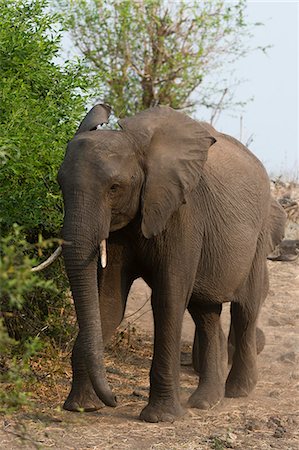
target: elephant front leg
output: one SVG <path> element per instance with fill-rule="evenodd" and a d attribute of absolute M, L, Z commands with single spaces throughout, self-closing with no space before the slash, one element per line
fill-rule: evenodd
<path fill-rule="evenodd" d="M 190 302 L 188 309 L 195 323 L 196 327 L 195 341 L 193 348 L 193 363 L 196 370 L 200 376 L 198 387 L 189 399 L 188 406 L 202 409 L 207 409 L 218 403 L 224 396 L 224 392 L 227 369 L 227 351 L 226 340 L 220 322 L 220 317 L 222 305 L 207 305 L 203 306 L 193 297 Z"/>
<path fill-rule="evenodd" d="M 179 392 L 180 358 L 180 345 L 182 322 L 188 293 L 179 287 L 176 291 L 173 286 L 171 287 L 160 284 L 158 290 L 153 287 L 152 298 L 152 306 L 153 310 L 155 331 L 154 350 L 152 365 L 150 373 L 150 388 L 149 403 L 140 414 L 140 418 L 148 422 L 156 422 L 165 421 L 172 422 L 177 418 L 183 415 L 184 411 L 180 403 Z"/>

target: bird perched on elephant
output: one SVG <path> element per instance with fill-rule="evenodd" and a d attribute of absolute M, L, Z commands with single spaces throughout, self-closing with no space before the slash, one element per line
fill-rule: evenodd
<path fill-rule="evenodd" d="M 246 396 L 255 386 L 258 376 L 257 370 L 256 327 L 259 312 L 268 290 L 266 256 L 283 237 L 285 217 L 282 208 L 271 198 L 269 180 L 264 168 L 257 158 L 237 140 L 219 132 L 207 123 L 197 121 L 169 107 L 155 107 L 119 121 L 118 130 L 98 129 L 97 125 L 108 122 L 110 110 L 104 105 L 97 105 L 87 115 L 81 124 L 76 135 L 69 143 L 58 177 L 63 194 L 65 210 L 63 230 L 63 255 L 75 305 L 79 328 L 72 355 L 73 378 L 71 391 L 64 405 L 67 410 L 96 410 L 104 404 L 115 407 L 116 399 L 107 381 L 103 359 L 104 346 L 122 320 L 130 287 L 136 278 L 142 277 L 152 289 L 151 299 L 154 321 L 154 346 L 150 378 L 149 401 L 140 414 L 141 419 L 149 422 L 172 421 L 183 414 L 179 393 L 181 329 L 184 312 L 187 307 L 196 325 L 196 349 L 200 375 L 198 387 L 189 399 L 189 407 L 210 408 L 225 396 L 232 397 Z M 231 317 L 234 340 L 234 351 L 231 369 L 227 375 L 227 344 L 220 322 L 221 309 L 224 302 L 231 302 Z"/>

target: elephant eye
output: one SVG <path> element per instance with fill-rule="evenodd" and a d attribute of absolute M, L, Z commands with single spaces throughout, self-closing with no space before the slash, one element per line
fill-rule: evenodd
<path fill-rule="evenodd" d="M 115 183 L 110 187 L 110 191 L 113 195 L 113 193 L 117 192 L 117 191 L 119 188 L 119 184 Z"/>

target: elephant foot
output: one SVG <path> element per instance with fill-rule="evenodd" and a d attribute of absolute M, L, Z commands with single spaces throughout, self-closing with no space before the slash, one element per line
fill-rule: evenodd
<path fill-rule="evenodd" d="M 168 402 L 163 401 L 159 401 L 150 403 L 144 408 L 140 414 L 140 419 L 144 421 L 153 423 L 162 422 L 173 422 L 180 417 L 184 415 L 185 411 L 182 407 L 180 403 L 172 400 Z"/>
<path fill-rule="evenodd" d="M 244 374 L 240 371 L 239 372 L 231 370 L 231 371 L 226 382 L 225 391 L 225 396 L 230 398 L 245 397 L 249 395 L 249 394 L 254 388 L 257 382 L 258 376 L 256 369 L 253 369 Z"/>
<path fill-rule="evenodd" d="M 98 410 L 104 407 L 104 403 L 99 399 L 93 389 L 84 390 L 80 389 L 76 390 L 72 389 L 65 402 L 63 406 L 65 410 L 76 412 L 90 412 Z"/>
<path fill-rule="evenodd" d="M 217 404 L 223 399 L 224 395 L 224 387 L 216 383 L 212 384 L 204 383 L 199 385 L 199 386 L 196 390 L 191 396 L 188 401 L 188 406 L 192 408 L 196 408 L 205 410 L 211 408 Z"/>

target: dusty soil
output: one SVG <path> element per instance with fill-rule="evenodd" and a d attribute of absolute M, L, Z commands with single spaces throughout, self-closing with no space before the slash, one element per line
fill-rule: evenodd
<path fill-rule="evenodd" d="M 44 449 L 83 450 L 87 449 L 152 450 L 222 450 L 228 448 L 247 450 L 260 449 L 299 450 L 299 296 L 299 258 L 292 262 L 268 262 L 270 277 L 270 292 L 261 312 L 260 325 L 266 336 L 266 346 L 258 358 L 259 380 L 254 392 L 247 398 L 225 399 L 210 411 L 187 409 L 184 417 L 174 423 L 151 424 L 142 422 L 137 417 L 147 401 L 152 347 L 153 324 L 149 298 L 150 290 L 142 280 L 137 280 L 132 288 L 124 321 L 107 352 L 106 363 L 109 381 L 118 398 L 118 407 L 113 409 L 106 407 L 95 413 L 74 413 L 63 411 L 61 407 L 69 389 L 71 376 L 69 354 L 62 353 L 58 359 L 48 361 L 45 355 L 36 366 L 36 382 L 32 389 L 35 406 L 13 415 L 0 416 L 0 449 Z M 191 366 L 181 366 L 181 399 L 183 406 L 197 385 L 197 377 Z M 186 313 L 182 336 L 182 350 L 190 354 L 194 329 L 190 316 Z M 299 239 L 298 221 L 292 217 L 287 229 L 287 238 Z M 229 306 L 225 305 L 223 313 L 223 326 L 227 333 L 229 321 Z M 276 188 L 278 198 L 285 194 L 280 185 Z M 299 199 L 297 184 L 296 194 Z"/>
<path fill-rule="evenodd" d="M 24 411 L 16 415 L 3 417 L 0 423 L 0 449 L 36 448 L 71 449 L 130 449 L 139 450 L 214 449 L 219 450 L 227 448 L 243 449 L 273 449 L 294 450 L 299 448 L 299 418 L 298 414 L 299 396 L 299 338 L 298 333 L 299 311 L 299 260 L 292 262 L 269 262 L 271 288 L 260 318 L 260 324 L 266 335 L 267 342 L 264 350 L 258 358 L 259 370 L 259 381 L 255 390 L 248 398 L 234 399 L 224 399 L 222 403 L 208 411 L 189 409 L 183 418 L 174 423 L 150 424 L 139 421 L 138 415 L 145 404 L 148 393 L 148 376 L 152 347 L 152 321 L 149 300 L 149 290 L 142 280 L 137 280 L 133 286 L 126 314 L 127 318 L 116 337 L 107 355 L 108 377 L 118 397 L 119 406 L 114 409 L 106 407 L 96 413 L 73 413 L 62 411 L 61 406 L 69 386 L 70 372 L 68 358 L 62 358 L 64 373 L 55 383 L 51 382 L 51 374 L 35 388 L 36 406 L 33 412 Z M 184 405 L 197 384 L 197 377 L 190 366 L 183 366 L 181 372 L 181 398 Z M 190 352 L 193 336 L 193 326 L 191 318 L 185 314 L 182 349 Z M 224 307 L 223 320 L 224 329 L 228 327 L 228 308 Z M 46 382 L 47 389 L 42 388 Z"/>

